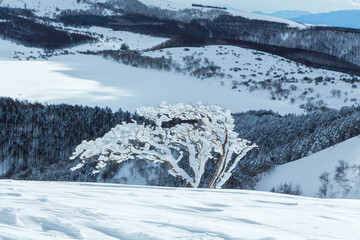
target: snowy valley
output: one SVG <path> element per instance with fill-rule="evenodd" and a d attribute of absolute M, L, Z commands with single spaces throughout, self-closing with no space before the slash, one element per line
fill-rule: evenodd
<path fill-rule="evenodd" d="M 246 12 L 213 0 L 0 0 L 0 240 L 17 239 L 330 239 L 356 239 L 360 205 L 360 57 L 360 30 L 335 27 L 308 25 L 272 16 Z"/>
<path fill-rule="evenodd" d="M 270 21 L 274 24 L 289 24 L 289 30 L 302 28 L 284 20 L 278 19 L 268 19 L 264 16 L 231 11 L 195 8 L 191 9 L 189 3 L 169 10 L 166 6 L 176 7 L 176 3 L 163 1 L 148 2 L 149 6 L 137 1 L 131 4 L 126 1 L 115 1 L 116 11 L 109 12 L 109 1 L 78 1 L 65 0 L 55 3 L 48 1 L 2 1 L 1 5 L 4 19 L 11 19 L 15 16 L 8 9 L 24 8 L 33 13 L 12 10 L 18 15 L 19 20 L 3 20 L 4 27 L 8 26 L 9 21 L 19 21 L 27 19 L 62 32 L 75 35 L 88 40 L 82 40 L 74 46 L 44 49 L 33 41 L 31 48 L 22 46 L 17 36 L 5 34 L 0 45 L 1 71 L 11 78 L 13 85 L 1 87 L 0 94 L 14 98 L 51 103 L 87 104 L 93 106 L 109 106 L 116 110 L 120 108 L 132 111 L 146 104 L 155 105 L 163 101 L 173 103 L 184 102 L 218 104 L 228 107 L 235 112 L 264 109 L 282 113 L 300 113 L 324 108 L 339 109 L 344 106 L 358 106 L 360 97 L 357 90 L 360 81 L 356 74 L 360 72 L 355 65 L 343 63 L 333 63 L 334 59 L 311 63 L 312 59 L 323 58 L 325 56 L 304 57 L 307 53 L 291 53 L 290 59 L 284 58 L 281 49 L 264 52 L 260 46 L 237 42 L 224 45 L 215 41 L 201 40 L 198 36 L 193 40 L 179 40 L 177 36 L 165 29 L 155 29 L 148 33 L 140 29 L 127 29 L 128 25 L 115 27 L 101 23 L 118 17 L 126 19 L 119 22 L 128 21 L 123 14 L 128 11 L 131 15 L 134 7 L 141 8 L 145 15 L 153 8 L 163 11 L 165 22 L 168 17 L 167 11 L 183 11 L 186 15 L 197 13 L 206 15 L 200 17 L 212 19 L 213 15 L 228 14 L 254 21 Z M 56 86 L 44 84 L 50 76 L 57 81 Z M 291 33 L 284 33 L 282 41 L 289 39 Z M 149 83 L 158 86 L 149 91 Z M 186 47 L 191 43 L 203 47 Z M 100 18 L 93 22 L 88 20 L 92 17 Z M 83 20 L 76 20 L 83 15 L 88 17 Z M 126 51 L 121 53 L 121 46 L 126 46 Z M 303 65 L 309 61 L 314 67 Z M 317 68 L 319 64 L 324 65 L 326 69 Z M 74 82 L 73 87 L 69 87 L 68 81 Z M 41 84 L 41 89 L 30 88 Z M 150 19 L 146 25 L 152 25 L 151 21 L 159 21 Z M 105 56 L 109 61 L 103 60 L 100 56 Z M 114 64 L 114 59 L 123 64 Z M 83 89 L 78 88 L 85 85 L 89 87 Z M 338 71 L 347 65 L 343 72 Z M 131 76 L 132 82 L 126 81 Z M 154 80 L 149 82 L 146 77 Z M 226 99 L 219 97 L 226 95 Z M 22 71 L 16 72 L 19 67 Z"/>

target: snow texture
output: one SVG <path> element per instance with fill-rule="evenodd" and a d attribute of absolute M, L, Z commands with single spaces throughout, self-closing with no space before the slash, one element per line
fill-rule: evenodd
<path fill-rule="evenodd" d="M 358 239 L 358 227 L 360 223 L 360 202 L 353 200 L 327 200 L 299 197 L 252 191 L 224 190 L 201 190 L 130 186 L 105 184 L 32 182 L 1 180 L 0 185 L 0 239 L 24 239 L 31 240 L 64 239 L 110 240 L 117 239 L 205 239 L 209 240 L 230 239 L 281 239 L 285 240 L 312 239 L 328 240 L 333 239 L 345 239 L 349 240 Z"/>

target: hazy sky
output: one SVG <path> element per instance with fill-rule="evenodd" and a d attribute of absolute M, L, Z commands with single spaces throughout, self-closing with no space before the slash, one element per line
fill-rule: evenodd
<path fill-rule="evenodd" d="M 360 0 L 221 0 L 222 3 L 230 5 L 241 10 L 248 11 L 261 11 L 270 13 L 275 11 L 288 9 L 291 10 L 304 10 L 309 11 L 314 13 L 325 12 L 348 9 L 360 9 Z M 219 2 L 219 0 L 206 0 L 209 2 L 215 1 Z"/>

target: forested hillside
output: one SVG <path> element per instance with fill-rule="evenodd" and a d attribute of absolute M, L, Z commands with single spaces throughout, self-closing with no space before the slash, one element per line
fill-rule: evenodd
<path fill-rule="evenodd" d="M 57 29 L 46 24 L 42 24 L 34 20 L 31 11 L 25 10 L 0 7 L 0 36 L 6 39 L 10 39 L 20 43 L 26 46 L 53 49 L 67 47 L 76 45 L 94 40 L 94 39 L 88 36 L 74 33 L 71 33 Z"/>
<path fill-rule="evenodd" d="M 360 30 L 329 27 L 292 27 L 285 23 L 268 21 L 256 19 L 251 19 L 241 16 L 235 16 L 219 10 L 212 10 L 205 15 L 201 15 L 197 9 L 191 9 L 179 11 L 172 11 L 158 8 L 150 9 L 148 7 L 140 5 L 135 8 L 127 3 L 126 7 L 121 4 L 125 3 L 121 0 L 118 5 L 110 6 L 113 11 L 121 9 L 122 15 L 118 16 L 112 15 L 101 16 L 94 14 L 90 11 L 82 12 L 63 11 L 57 19 L 66 25 L 77 26 L 97 26 L 109 28 L 116 30 L 121 30 L 172 38 L 177 38 L 180 36 L 194 37 L 199 38 L 203 41 L 214 40 L 232 41 L 239 40 L 257 44 L 264 44 L 269 47 L 262 47 L 264 50 L 281 55 L 285 50 L 276 48 L 277 47 L 286 47 L 291 53 L 291 49 L 303 50 L 306 52 L 294 52 L 291 59 L 295 60 L 301 57 L 307 60 L 302 63 L 311 62 L 315 62 L 321 65 L 327 65 L 332 60 L 331 55 L 336 58 L 359 66 L 360 62 L 358 56 L 360 53 L 360 49 L 357 43 L 360 39 Z M 101 6 L 105 8 L 110 8 L 107 4 Z M 325 54 L 326 56 L 320 55 L 318 56 L 314 53 Z M 260 47 L 247 44 L 250 47 Z M 133 9 L 142 9 L 137 12 Z"/>
<path fill-rule="evenodd" d="M 59 105 L 50 105 L 46 106 L 36 103 L 31 103 L 23 102 L 7 98 L 0 98 L 0 123 L 1 127 L 0 144 L 0 148 L 1 174 L 12 166 L 25 166 L 40 165 L 45 162 L 56 163 L 60 161 L 67 160 L 73 151 L 75 146 L 85 139 L 93 139 L 103 135 L 111 128 L 124 121 L 130 121 L 131 116 L 129 112 L 124 112 L 120 110 L 114 113 L 110 109 L 94 108 L 79 106 L 72 106 L 63 104 Z"/>
<path fill-rule="evenodd" d="M 253 184 L 252 176 L 258 176 L 278 165 L 294 161 L 310 155 L 319 151 L 356 136 L 360 135 L 360 107 L 345 107 L 340 110 L 332 110 L 325 112 L 315 112 L 304 115 L 293 115 L 293 114 L 282 116 L 273 112 L 263 111 L 252 111 L 234 115 L 236 125 L 235 129 L 240 135 L 240 136 L 258 144 L 260 150 L 250 152 L 242 162 L 240 162 L 240 167 L 234 177 L 234 182 L 240 182 L 238 179 L 244 178 L 246 184 Z"/>
<path fill-rule="evenodd" d="M 78 172 L 71 172 L 70 168 L 76 163 L 68 160 L 75 147 L 84 140 L 88 140 L 103 136 L 107 132 L 116 125 L 124 121 L 128 122 L 132 119 L 142 121 L 139 117 L 120 110 L 114 113 L 109 109 L 64 105 L 43 105 L 17 101 L 7 98 L 2 98 L 0 104 L 0 127 L 1 131 L 0 142 L 1 153 L 0 157 L 3 176 L 16 179 L 49 180 L 100 181 L 170 186 L 185 186 L 181 179 L 175 178 L 168 174 L 166 164 L 153 164 L 139 160 L 117 165 L 111 165 L 103 170 L 100 174 L 91 175 L 92 164 Z M 241 138 L 247 139 L 259 145 L 258 150 L 252 152 L 241 162 L 231 178 L 225 186 L 231 188 L 253 188 L 259 174 L 268 171 L 277 165 L 297 160 L 355 136 L 360 135 L 360 108 L 344 108 L 340 110 L 333 110 L 326 112 L 316 112 L 305 115 L 287 115 L 283 116 L 269 111 L 252 111 L 234 115 L 236 125 L 235 129 Z"/>
<path fill-rule="evenodd" d="M 36 9 L 23 9 L 0 6 L 0 36 L 18 41 L 28 46 L 38 46 L 46 48 L 57 48 L 97 40 L 83 32 L 79 34 L 75 31 L 63 28 L 69 25 L 76 28 L 96 26 L 111 29 L 117 31 L 127 31 L 161 37 L 174 38 L 185 37 L 197 40 L 189 45 L 201 42 L 208 44 L 215 44 L 211 41 L 219 41 L 235 45 L 245 45 L 249 48 L 256 49 L 283 56 L 302 63 L 318 67 L 328 67 L 335 70 L 343 69 L 348 72 L 359 73 L 360 59 L 359 61 L 360 48 L 357 44 L 360 40 L 360 30 L 328 27 L 307 26 L 277 19 L 261 19 L 217 9 L 202 10 L 196 7 L 174 10 L 153 7 L 136 0 L 109 1 L 99 3 L 88 1 L 78 3 L 80 9 L 66 9 L 44 14 L 47 16 L 37 15 Z"/>

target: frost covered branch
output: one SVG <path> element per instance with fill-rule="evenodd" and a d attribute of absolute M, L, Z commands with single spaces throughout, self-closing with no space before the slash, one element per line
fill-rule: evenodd
<path fill-rule="evenodd" d="M 137 110 L 137 114 L 154 123 L 150 125 L 140 125 L 136 123 L 125 123 L 118 125 L 102 137 L 92 141 L 85 141 L 77 147 L 71 159 L 79 158 L 82 162 L 71 170 L 75 171 L 80 168 L 89 160 L 97 162 L 94 173 L 100 172 L 102 168 L 113 162 L 119 163 L 135 159 L 141 159 L 153 162 L 160 162 L 168 164 L 170 168 L 169 173 L 183 179 L 190 187 L 198 188 L 200 184 L 209 160 L 217 161 L 216 153 L 221 155 L 211 182 L 206 187 L 211 188 L 221 188 L 231 176 L 232 172 L 239 162 L 255 145 L 246 140 L 239 138 L 237 133 L 233 131 L 234 121 L 230 111 L 217 106 L 179 104 L 175 105 L 168 105 L 164 103 L 158 107 L 143 107 Z M 180 167 L 180 161 L 188 161 L 188 169 Z"/>

